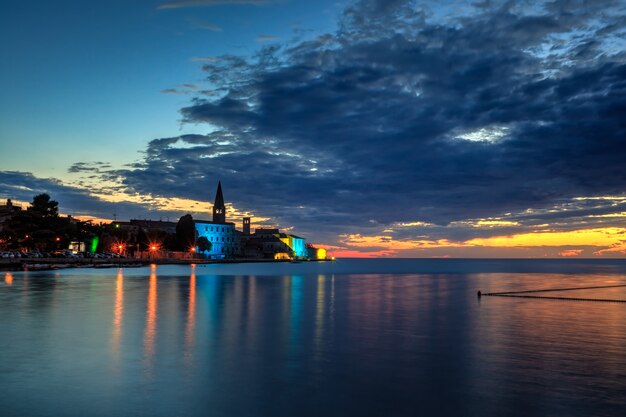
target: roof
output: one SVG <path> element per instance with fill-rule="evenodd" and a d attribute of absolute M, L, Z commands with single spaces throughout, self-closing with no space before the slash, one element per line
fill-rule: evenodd
<path fill-rule="evenodd" d="M 194 223 L 208 224 L 223 225 L 230 225 L 234 226 L 236 224 L 232 222 L 217 222 L 206 220 L 194 220 Z"/>
<path fill-rule="evenodd" d="M 221 182 L 222 181 L 219 181 L 214 204 L 215 207 L 223 207 L 224 205 L 224 199 L 222 191 Z"/>

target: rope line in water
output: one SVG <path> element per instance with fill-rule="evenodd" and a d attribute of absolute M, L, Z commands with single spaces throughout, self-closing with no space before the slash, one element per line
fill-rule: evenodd
<path fill-rule="evenodd" d="M 515 291 L 511 291 L 490 293 L 482 294 L 485 295 L 489 295 L 512 294 L 532 293 L 541 292 L 549 292 L 562 291 L 583 290 L 594 289 L 611 288 L 626 287 L 626 284 L 621 284 L 619 285 L 596 286 L 582 287 L 559 288 L 553 289 L 543 289 L 533 290 Z"/>
<path fill-rule="evenodd" d="M 570 301 L 582 301 L 603 302 L 626 303 L 626 300 L 614 299 L 603 299 L 589 298 L 567 297 L 546 296 L 534 295 L 524 295 L 524 294 L 544 292 L 567 291 L 611 288 L 626 287 L 626 284 L 622 284 L 618 285 L 593 286 L 585 287 L 577 287 L 550 289 L 529 290 L 519 291 L 497 292 L 483 294 L 479 291 L 477 296 L 481 297 L 481 295 L 490 296 L 495 296 L 516 298 L 537 299 L 561 300 Z"/>
<path fill-rule="evenodd" d="M 586 298 L 564 297 L 546 296 L 524 295 L 500 294 L 485 294 L 483 295 L 491 296 L 508 297 L 515 298 L 538 299 L 560 300 L 573 301 L 582 301 L 605 302 L 622 303 L 626 303 L 626 300 L 612 299 L 600 299 Z"/>

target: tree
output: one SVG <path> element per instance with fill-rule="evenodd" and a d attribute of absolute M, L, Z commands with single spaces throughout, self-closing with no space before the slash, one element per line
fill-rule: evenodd
<path fill-rule="evenodd" d="M 206 251 L 210 252 L 212 248 L 212 243 L 204 236 L 202 236 L 198 238 L 196 243 L 198 247 L 198 251 L 200 252 L 204 252 Z"/>
<path fill-rule="evenodd" d="M 195 246 L 196 234 L 195 225 L 192 217 L 189 213 L 180 218 L 176 226 L 176 239 L 177 245 L 179 250 L 187 251 L 191 247 Z"/>
<path fill-rule="evenodd" d="M 148 250 L 149 242 L 147 234 L 144 232 L 143 228 L 139 227 L 139 229 L 137 233 L 136 242 L 138 250 L 143 251 Z"/>
<path fill-rule="evenodd" d="M 71 241 L 76 240 L 82 241 L 88 238 L 92 238 L 99 233 L 100 227 L 95 226 L 88 222 L 83 222 L 68 216 L 59 216 L 58 209 L 58 202 L 51 199 L 48 194 L 39 194 L 34 197 L 30 207 L 26 210 L 20 210 L 13 213 L 7 224 L 6 231 L 9 235 L 2 239 L 8 248 L 19 250 L 36 249 L 46 251 L 50 251 L 68 246 Z"/>
<path fill-rule="evenodd" d="M 58 217 L 58 202 L 50 199 L 50 195 L 43 193 L 45 194 L 40 194 L 34 197 L 29 210 L 38 213 L 41 217 L 46 218 Z"/>

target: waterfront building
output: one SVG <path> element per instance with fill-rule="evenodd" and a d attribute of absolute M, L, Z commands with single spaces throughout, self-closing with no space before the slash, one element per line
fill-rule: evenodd
<path fill-rule="evenodd" d="M 22 210 L 21 206 L 17 206 L 12 203 L 11 199 L 7 199 L 5 204 L 0 205 L 0 231 L 4 230 L 5 225 L 10 222 L 14 215 Z"/>
<path fill-rule="evenodd" d="M 122 230 L 127 232 L 131 235 L 136 235 L 140 230 L 147 234 L 155 233 L 176 234 L 176 222 L 157 220 L 159 221 L 151 220 L 146 220 L 132 219 L 127 222 L 119 221 L 115 221 L 110 224 L 113 228 Z"/>
<path fill-rule="evenodd" d="M 318 248 L 312 245 L 308 244 L 306 246 L 307 253 L 307 257 L 310 259 L 314 259 L 323 260 L 327 258 L 327 250 L 324 248 Z"/>
<path fill-rule="evenodd" d="M 299 258 L 306 258 L 308 254 L 305 239 L 298 236 L 282 233 L 276 228 L 260 228 L 255 230 L 255 234 L 243 235 L 244 243 L 244 254 L 248 257 L 252 257 L 276 259 Z"/>
<path fill-rule="evenodd" d="M 234 223 L 226 221 L 226 208 L 221 183 L 218 183 L 213 210 L 213 220 L 195 220 L 196 239 L 205 237 L 210 244 L 210 250 L 201 250 L 200 246 L 196 246 L 196 252 L 209 258 L 218 259 L 237 257 L 277 259 L 307 258 L 308 252 L 305 239 L 291 234 L 282 233 L 276 228 L 257 228 L 254 233 L 250 233 L 251 219 L 245 216 L 242 220 L 242 231 L 237 230 Z"/>
<path fill-rule="evenodd" d="M 199 246 L 195 248 L 197 252 L 204 255 L 209 258 L 218 259 L 239 256 L 241 255 L 241 232 L 235 229 L 235 224 L 231 222 L 226 222 L 226 209 L 221 184 L 221 180 L 218 184 L 215 200 L 213 207 L 213 217 L 212 221 L 204 220 L 194 220 L 197 238 L 205 237 L 210 244 L 210 250 L 201 251 Z"/>

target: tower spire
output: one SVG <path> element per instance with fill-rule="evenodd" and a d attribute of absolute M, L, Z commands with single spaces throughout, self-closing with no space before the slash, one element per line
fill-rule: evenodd
<path fill-rule="evenodd" d="M 225 223 L 225 207 L 223 194 L 222 192 L 221 181 L 219 181 L 218 184 L 215 200 L 213 207 L 213 223 Z"/>

